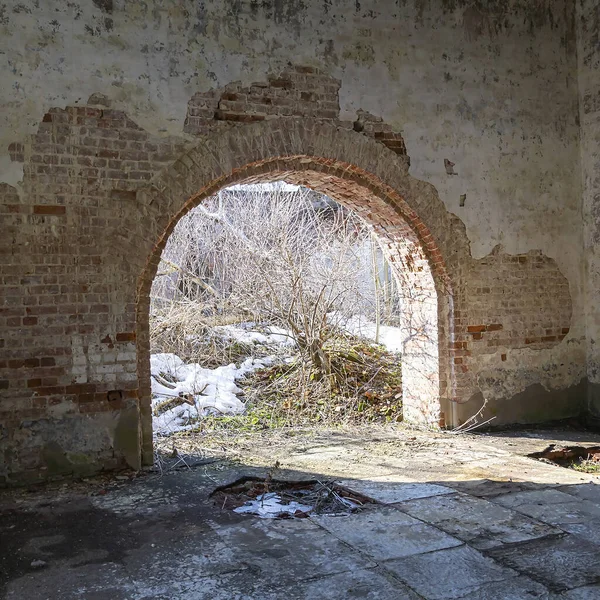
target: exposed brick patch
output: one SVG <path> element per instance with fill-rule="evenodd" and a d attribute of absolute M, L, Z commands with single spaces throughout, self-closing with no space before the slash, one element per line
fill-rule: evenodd
<path fill-rule="evenodd" d="M 24 162 L 25 158 L 24 153 L 24 145 L 21 143 L 11 143 L 8 147 L 9 156 L 12 161 L 19 162 Z"/>
<path fill-rule="evenodd" d="M 0 380 L 9 382 L 0 387 L 0 411 L 4 425 L 0 454 L 10 449 L 11 463 L 0 467 L 0 483 L 6 470 L 21 471 L 43 468 L 42 441 L 34 442 L 27 454 L 22 449 L 12 452 L 24 420 L 29 423 L 47 416 L 48 409 L 73 418 L 80 412 L 91 417 L 119 409 L 118 404 L 107 399 L 108 390 L 123 389 L 125 401 L 137 398 L 138 379 L 135 348 L 130 346 L 131 333 L 114 345 L 117 333 L 135 331 L 135 284 L 140 267 L 118 257 L 132 255 L 129 246 L 136 246 L 140 215 L 136 199 L 137 190 L 184 151 L 185 143 L 179 139 L 155 139 L 120 111 L 111 110 L 94 97 L 96 105 L 49 109 L 35 135 L 9 148 L 12 160 L 25 160 L 22 190 L 0 183 L 0 218 L 4 226 L 0 240 L 0 291 L 3 300 L 0 310 Z M 119 465 L 112 449 L 107 449 L 107 465 Z"/>
<path fill-rule="evenodd" d="M 339 118 L 339 90 L 342 83 L 313 67 L 296 66 L 288 69 L 277 75 L 269 75 L 266 82 L 258 82 L 243 88 L 240 83 L 232 83 L 220 89 L 196 93 L 189 102 L 184 128 L 184 132 L 196 135 L 208 133 L 215 127 L 214 121 L 245 123 L 263 120 L 268 118 L 293 116 L 332 120 Z"/>
<path fill-rule="evenodd" d="M 353 125 L 354 130 L 362 133 L 385 145 L 389 149 L 402 156 L 407 156 L 407 152 L 405 144 L 401 134 L 392 130 L 391 126 L 384 123 L 383 119 L 363 110 L 359 110 L 357 114 L 357 118 Z"/>
<path fill-rule="evenodd" d="M 206 135 L 219 128 L 276 118 L 303 117 L 328 121 L 354 130 L 374 139 L 408 160 L 406 148 L 401 133 L 393 131 L 391 126 L 384 123 L 383 119 L 362 110 L 358 111 L 356 120 L 352 123 L 340 121 L 339 93 L 341 82 L 316 68 L 308 66 L 293 66 L 276 75 L 269 75 L 266 82 L 257 82 L 245 87 L 238 83 L 233 83 L 221 88 L 197 93 L 190 99 L 183 131 L 193 135 Z"/>
<path fill-rule="evenodd" d="M 498 353 L 497 361 L 505 361 L 507 349 L 522 347 L 551 348 L 569 332 L 571 303 L 568 286 L 553 261 L 536 252 L 514 257 L 498 251 L 476 262 L 471 258 L 463 223 L 447 212 L 431 187 L 408 178 L 402 138 L 377 118 L 361 111 L 354 123 L 340 123 L 337 99 L 340 83 L 311 68 L 296 68 L 247 89 L 236 85 L 193 96 L 185 131 L 206 136 L 195 149 L 181 140 L 153 138 L 124 114 L 101 104 L 49 110 L 35 136 L 12 149 L 26 158 L 22 190 L 0 183 L 0 214 L 3 222 L 0 271 L 3 303 L 0 307 L 0 407 L 6 431 L 0 449 L 14 457 L 7 468 L 18 473 L 44 467 L 39 441 L 23 449 L 20 432 L 24 424 L 48 418 L 50 409 L 75 419 L 84 413 L 92 428 L 94 418 L 111 417 L 137 399 L 144 424 L 145 454 L 150 457 L 148 293 L 164 242 L 180 216 L 207 197 L 230 184 L 281 179 L 312 187 L 337 199 L 367 219 L 388 243 L 388 256 L 418 292 L 437 300 L 439 368 L 439 396 L 462 400 L 474 392 L 483 354 Z M 103 448 L 94 458 L 109 468 L 122 460 L 112 448 Z M 298 116 L 284 114 L 285 102 L 268 104 L 269 96 L 295 102 Z M 265 117 L 251 123 L 236 116 L 248 114 Z M 117 390 L 123 393 L 120 400 L 111 393 Z"/>
<path fill-rule="evenodd" d="M 466 357 L 469 365 L 477 366 L 479 356 L 500 353 L 501 361 L 506 361 L 506 354 L 503 350 L 527 347 L 548 348 L 563 340 L 568 332 L 572 313 L 572 305 L 568 281 L 560 271 L 555 261 L 536 250 L 522 255 L 507 255 L 499 245 L 489 255 L 473 262 L 468 275 L 456 290 L 455 305 L 461 308 L 456 312 L 455 327 L 455 349 Z"/>

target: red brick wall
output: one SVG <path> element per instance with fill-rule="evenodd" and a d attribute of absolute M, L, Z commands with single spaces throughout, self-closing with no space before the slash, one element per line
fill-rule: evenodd
<path fill-rule="evenodd" d="M 95 414 L 112 413 L 96 419 L 99 428 L 116 428 L 119 422 L 119 411 L 136 410 L 137 398 L 135 299 L 120 281 L 136 282 L 137 273 L 130 269 L 123 253 L 131 243 L 130 232 L 136 227 L 135 192 L 183 150 L 181 142 L 151 141 L 150 136 L 121 112 L 98 107 L 71 107 L 64 110 L 54 108 L 45 115 L 36 135 L 11 149 L 13 160 L 24 160 L 24 178 L 20 197 L 14 187 L 0 185 L 0 208 L 3 224 L 1 274 L 2 278 L 0 388 L 3 394 L 0 403 L 4 471 L 24 471 L 41 468 L 44 450 L 52 440 L 52 425 L 43 433 L 32 430 L 28 424 L 45 419 L 57 420 L 57 438 L 64 436 L 78 415 L 84 415 L 92 429 Z M 104 447 L 113 434 L 88 440 L 91 461 L 108 450 L 108 464 L 125 463 L 125 458 Z M 68 444 L 74 448 L 58 461 L 57 473 L 70 472 L 77 457 L 77 444 Z"/>
<path fill-rule="evenodd" d="M 362 110 L 358 110 L 356 119 L 352 121 L 340 121 L 339 93 L 341 82 L 316 68 L 307 66 L 295 66 L 268 77 L 266 82 L 257 82 L 245 87 L 238 83 L 232 83 L 223 88 L 196 93 L 189 102 L 183 131 L 192 135 L 203 135 L 239 124 L 261 121 L 281 117 L 304 117 L 334 122 L 339 126 L 352 129 L 378 141 L 399 155 L 408 158 L 403 138 L 379 117 Z"/>
<path fill-rule="evenodd" d="M 281 178 L 315 187 L 360 212 L 389 242 L 391 256 L 400 241 L 412 250 L 395 253 L 404 270 L 425 275 L 420 284 L 437 296 L 438 353 L 437 388 L 443 402 L 466 399 L 477 390 L 476 376 L 482 355 L 492 353 L 498 365 L 513 348 L 549 348 L 561 342 L 570 325 L 571 303 L 567 282 L 553 261 L 536 253 L 514 257 L 499 252 L 479 261 L 472 260 L 463 223 L 445 210 L 433 187 L 408 177 L 408 159 L 401 135 L 374 116 L 361 111 L 354 122 L 339 121 L 338 82 L 313 68 L 294 68 L 246 89 L 234 84 L 223 89 L 195 95 L 189 103 L 185 129 L 188 139 L 154 139 L 123 113 L 108 108 L 100 96 L 93 99 L 94 105 L 52 109 L 45 115 L 37 134 L 10 147 L 13 160 L 23 162 L 24 178 L 21 189 L 0 185 L 0 212 L 2 219 L 0 282 L 0 481 L 20 481 L 140 463 L 140 442 L 146 462 L 151 459 L 147 322 L 149 288 L 165 239 L 180 215 L 223 186 L 238 182 Z"/>

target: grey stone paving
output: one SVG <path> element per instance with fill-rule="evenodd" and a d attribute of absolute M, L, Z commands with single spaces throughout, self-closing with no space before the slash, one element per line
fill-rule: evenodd
<path fill-rule="evenodd" d="M 471 440 L 457 467 L 456 452 L 421 458 L 435 464 L 426 471 L 444 476 L 426 481 L 417 457 L 395 456 L 386 449 L 385 465 L 379 469 L 382 460 L 351 448 L 326 447 L 326 455 L 335 455 L 339 463 L 324 462 L 317 449 L 299 454 L 300 469 L 292 456 L 280 476 L 291 480 L 323 478 L 336 471 L 346 472 L 349 454 L 362 461 L 355 480 L 345 476 L 337 482 L 377 501 L 352 515 L 274 521 L 233 513 L 215 504 L 209 495 L 216 487 L 245 475 L 265 477 L 267 469 L 223 462 L 208 467 L 163 475 L 145 475 L 131 481 L 106 481 L 95 485 L 61 486 L 26 494 L 0 494 L 0 597 L 10 600 L 319 600 L 369 599 L 378 600 L 600 600 L 600 487 L 598 479 L 528 460 Z M 500 462 L 510 476 L 497 478 Z M 307 453 L 317 458 L 307 464 Z M 411 467 L 415 469 L 415 480 L 410 480 Z"/>
<path fill-rule="evenodd" d="M 568 535 L 562 538 L 553 538 L 520 545 L 510 545 L 490 551 L 489 555 L 501 563 L 522 572 L 539 581 L 543 581 L 549 589 L 560 592 L 575 588 L 600 582 L 600 546 L 589 542 L 574 535 Z"/>
<path fill-rule="evenodd" d="M 492 583 L 487 583 L 460 597 L 460 600 L 550 600 L 555 597 L 542 585 L 524 576 L 519 576 L 514 578 Z"/>
<path fill-rule="evenodd" d="M 247 521 L 227 526 L 216 525 L 217 532 L 241 563 L 261 573 L 261 579 L 275 586 L 284 585 L 293 585 L 296 581 L 363 569 L 377 566 L 368 554 L 356 553 L 349 547 L 309 520 L 280 520 L 256 519 L 249 528 Z"/>
<path fill-rule="evenodd" d="M 468 546 L 462 546 L 436 552 L 413 556 L 403 559 L 386 563 L 386 568 L 397 574 L 399 578 L 424 597 L 433 600 L 441 600 L 453 598 L 459 598 L 467 593 L 473 593 L 493 583 L 502 582 L 513 579 L 517 573 L 509 569 L 504 568 L 493 560 L 486 557 Z"/>
<path fill-rule="evenodd" d="M 384 504 L 393 504 L 409 500 L 453 493 L 453 489 L 446 486 L 423 483 L 403 483 L 403 485 L 389 485 L 394 482 L 393 477 L 379 479 L 375 478 L 365 481 L 355 480 L 340 480 L 338 484 Z"/>
<path fill-rule="evenodd" d="M 557 488 L 558 490 L 580 499 L 587 500 L 600 504 L 600 485 L 592 483 L 586 483 L 577 485 L 567 486 Z"/>
<path fill-rule="evenodd" d="M 337 537 L 353 547 L 376 560 L 383 560 L 404 557 L 433 551 L 460 545 L 460 541 L 432 526 L 411 517 L 393 508 L 380 507 L 344 517 L 337 517 L 317 516 L 313 520 Z"/>
<path fill-rule="evenodd" d="M 487 500 L 472 497 L 465 494 L 456 494 L 411 501 L 398 505 L 399 509 L 426 522 L 434 524 L 439 528 L 478 549 L 488 549 L 508 543 L 520 542 L 563 533 L 560 529 L 547 525 Z"/>
<path fill-rule="evenodd" d="M 570 494 L 553 489 L 534 492 L 524 492 L 497 498 L 496 502 L 504 506 L 508 506 L 519 512 L 545 523 L 553 525 L 560 525 L 576 523 L 584 523 L 600 519 L 600 505 L 592 501 L 580 499 Z"/>
<path fill-rule="evenodd" d="M 594 586 L 587 586 L 571 590 L 567 592 L 561 597 L 570 600 L 598 600 L 600 597 L 600 585 L 596 585 Z"/>
<path fill-rule="evenodd" d="M 296 597 L 303 600 L 332 600 L 368 598 L 374 600 L 420 600 L 420 596 L 397 580 L 392 577 L 385 569 L 372 569 L 349 573 L 345 573 L 303 584 L 288 597 Z"/>

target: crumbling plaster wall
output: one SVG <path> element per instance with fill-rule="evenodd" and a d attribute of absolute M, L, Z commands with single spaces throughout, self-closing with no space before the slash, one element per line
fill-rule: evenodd
<path fill-rule="evenodd" d="M 506 0 L 489 4 L 468 0 L 273 2 L 179 2 L 96 0 L 64 3 L 26 0 L 0 3 L 0 51 L 4 58 L 0 96 L 0 181 L 12 185 L 5 195 L 19 194 L 17 203 L 27 205 L 28 137 L 36 132 L 49 108 L 85 105 L 90 94 L 103 94 L 111 100 L 111 108 L 124 113 L 153 136 L 150 143 L 169 148 L 173 159 L 194 141 L 183 125 L 193 95 L 240 80 L 243 87 L 286 69 L 289 63 L 311 65 L 339 80 L 340 119 L 354 122 L 359 109 L 380 116 L 395 131 L 401 131 L 411 160 L 410 175 L 434 185 L 447 209 L 463 220 L 473 259 L 494 263 L 497 256 L 531 254 L 531 263 L 554 260 L 567 281 L 572 305 L 571 326 L 546 344 L 478 351 L 474 376 L 479 391 L 456 415 L 462 420 L 478 409 L 484 396 L 506 407 L 498 421 L 546 419 L 577 414 L 582 397 L 580 381 L 586 376 L 579 147 L 575 5 L 567 0 Z M 114 444 L 114 425 L 103 415 L 96 436 L 98 450 Z M 127 245 L 125 232 L 108 231 L 104 244 L 111 248 L 113 238 Z M 472 283 L 460 292 L 469 297 L 487 293 Z M 62 235 L 48 214 L 44 235 Z M 116 209 L 131 219 L 122 206 L 130 196 L 115 194 Z M 116 317 L 121 332 L 132 331 L 132 322 Z M 118 346 L 108 350 L 120 357 L 133 349 Z M 131 405 L 126 396 L 114 402 L 122 411 Z M 154 170 L 169 162 L 164 156 L 151 163 Z M 92 265 L 76 274 L 83 280 L 94 269 Z M 503 267 L 493 284 L 501 291 Z M 548 283 L 563 287 L 562 275 Z M 111 287 L 110 293 L 118 300 L 123 293 Z M 530 312 L 536 291 L 529 290 Z M 482 332 L 473 330 L 474 345 Z M 56 120 L 69 120 L 58 110 Z M 132 344 L 124 338 L 109 343 Z M 510 327 L 518 330 L 518 318 Z"/>
<path fill-rule="evenodd" d="M 577 4 L 578 50 L 581 130 L 581 159 L 583 190 L 583 237 L 585 253 L 585 310 L 587 329 L 587 393 L 588 407 L 592 418 L 596 424 L 600 423 L 600 6 L 597 2 L 589 0 L 580 0 Z"/>
<path fill-rule="evenodd" d="M 191 2 L 128 2 L 112 0 L 66 2 L 3 2 L 0 17 L 2 52 L 7 64 L 0 99 L 2 106 L 0 148 L 2 153 L 0 180 L 15 184 L 20 180 L 19 166 L 9 162 L 7 145 L 34 131 L 49 107 L 84 103 L 93 92 L 102 92 L 149 133 L 181 135 L 188 101 L 192 94 L 239 80 L 247 85 L 283 68 L 290 62 L 317 66 L 342 80 L 341 98 L 342 118 L 353 118 L 357 109 L 367 110 L 403 131 L 412 159 L 411 175 L 434 183 L 446 205 L 466 222 L 474 256 L 482 257 L 500 242 L 510 253 L 555 247 L 557 242 L 578 220 L 578 196 L 572 160 L 576 160 L 576 66 L 572 2 L 504 0 L 489 8 L 471 0 L 426 0 L 378 2 Z M 455 163 L 453 176 L 445 174 L 444 157 Z M 459 208 L 460 195 L 467 194 L 464 210 Z"/>

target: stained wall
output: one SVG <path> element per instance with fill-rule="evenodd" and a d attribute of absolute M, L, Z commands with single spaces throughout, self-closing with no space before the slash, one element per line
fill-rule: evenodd
<path fill-rule="evenodd" d="M 299 125 L 330 140 L 320 151 L 341 162 L 350 155 L 356 168 L 373 172 L 403 223 L 418 218 L 410 225 L 431 264 L 439 259 L 449 277 L 439 316 L 444 338 L 442 374 L 447 423 L 458 425 L 486 403 L 485 415 L 497 423 L 534 422 L 577 415 L 588 405 L 598 413 L 594 393 L 597 376 L 595 320 L 595 135 L 594 72 L 598 18 L 593 3 L 561 1 L 500 1 L 491 6 L 461 0 L 377 2 L 129 2 L 110 0 L 66 3 L 27 0 L 0 4 L 0 74 L 0 209 L 2 213 L 0 315 L 0 473 L 8 482 L 140 463 L 146 378 L 140 367 L 139 285 L 154 251 L 191 191 L 185 186 L 165 204 L 162 190 L 155 206 L 144 204 L 148 189 L 197 147 L 212 147 L 213 164 L 196 183 L 225 180 L 245 160 L 268 157 L 268 135 L 283 137 L 277 152 L 300 147 L 308 156 L 315 146 Z"/>

